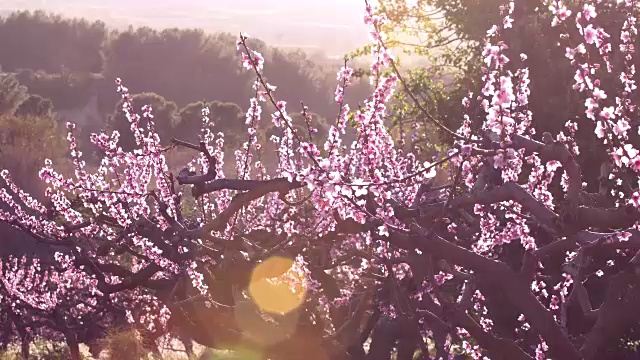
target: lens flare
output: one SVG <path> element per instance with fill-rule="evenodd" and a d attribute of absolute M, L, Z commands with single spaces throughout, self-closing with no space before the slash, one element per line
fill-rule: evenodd
<path fill-rule="evenodd" d="M 300 314 L 299 310 L 304 301 L 307 289 L 307 284 L 305 274 L 295 261 L 284 257 L 271 257 L 256 266 L 252 272 L 249 285 L 247 289 L 248 294 L 241 292 L 236 296 L 234 309 L 236 322 L 245 339 L 255 344 L 266 346 L 281 342 L 293 335 L 296 331 Z"/>
<path fill-rule="evenodd" d="M 253 270 L 248 290 L 252 300 L 259 309 L 264 312 L 279 314 L 286 314 L 299 308 L 304 301 L 307 289 L 306 279 L 303 272 L 297 268 L 296 263 L 291 259 L 284 257 L 274 256 L 257 265 Z"/>

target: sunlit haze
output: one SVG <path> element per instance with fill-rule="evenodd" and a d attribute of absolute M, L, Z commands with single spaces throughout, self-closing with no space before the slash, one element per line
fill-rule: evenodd
<path fill-rule="evenodd" d="M 0 14 L 5 15 L 16 10 L 29 10 L 42 9 L 68 16 L 84 17 L 91 20 L 97 19 L 106 22 L 109 26 L 122 29 L 130 25 L 138 26 L 144 25 L 159 29 L 176 27 L 183 28 L 201 28 L 209 32 L 221 31 L 235 33 L 246 32 L 265 41 L 271 45 L 282 47 L 300 47 L 312 53 L 320 50 L 330 56 L 339 56 L 367 42 L 366 29 L 361 21 L 364 1 L 358 0 L 319 0 L 309 1 L 287 0 L 265 2 L 256 0 L 167 0 L 161 1 L 145 0 L 4 0 L 0 2 Z"/>

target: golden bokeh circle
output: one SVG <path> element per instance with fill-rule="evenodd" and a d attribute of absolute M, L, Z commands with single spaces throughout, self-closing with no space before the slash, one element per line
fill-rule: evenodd
<path fill-rule="evenodd" d="M 307 289 L 307 284 L 303 274 L 295 269 L 295 264 L 293 260 L 285 257 L 275 256 L 267 259 L 256 266 L 252 273 L 249 285 L 249 294 L 252 300 L 259 309 L 267 313 L 286 314 L 299 308 L 304 302 Z"/>

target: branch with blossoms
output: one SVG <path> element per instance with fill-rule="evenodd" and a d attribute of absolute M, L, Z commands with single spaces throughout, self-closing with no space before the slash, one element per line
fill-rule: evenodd
<path fill-rule="evenodd" d="M 109 327 L 114 325 L 111 312 L 106 311 L 109 300 L 101 298 L 93 285 L 95 280 L 69 262 L 67 258 L 58 253 L 54 256 L 60 265 L 54 266 L 43 264 L 37 259 L 16 258 L 11 257 L 5 262 L 0 263 L 0 309 L 6 322 L 2 325 L 6 331 L 4 341 L 21 343 L 21 355 L 25 358 L 29 357 L 30 343 L 37 339 L 66 343 L 73 358 L 80 358 L 79 344 L 99 341 Z"/>

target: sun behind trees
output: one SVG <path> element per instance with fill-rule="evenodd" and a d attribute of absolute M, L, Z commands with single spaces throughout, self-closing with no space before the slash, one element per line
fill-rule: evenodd
<path fill-rule="evenodd" d="M 580 123 L 562 118 L 565 128 L 557 134 L 534 134 L 529 101 L 528 54 L 512 51 L 505 40 L 517 24 L 518 1 L 499 6 L 501 23 L 489 29 L 483 49 L 482 91 L 467 94 L 461 105 L 466 113 L 459 129 L 449 129 L 410 92 L 406 92 L 425 120 L 453 145 L 430 163 L 397 146 L 386 127 L 388 105 L 397 87 L 409 90 L 380 29 L 387 20 L 367 5 L 364 20 L 371 30 L 371 82 L 376 88 L 358 110 L 342 103 L 354 73 L 347 65 L 338 72 L 337 116 L 322 139 L 305 107 L 300 124 L 294 123 L 291 105 L 277 99 L 280 89 L 268 83 L 264 58 L 242 34 L 237 44 L 244 66 L 256 81 L 245 118 L 246 139 L 230 158 L 224 152 L 225 140 L 208 108 L 202 108 L 199 140 L 160 139 L 150 105 L 136 115 L 132 95 L 118 78 L 118 90 L 135 147 L 129 152 L 119 145 L 120 132 L 92 134 L 91 140 L 103 157 L 97 170 L 89 172 L 77 145 L 73 123 L 66 126 L 76 176 L 64 177 L 48 159 L 39 176 L 48 186 L 43 204 L 15 187 L 7 171 L 3 171 L 1 218 L 55 253 L 46 263 L 26 257 L 3 262 L 0 282 L 1 344 L 21 344 L 23 357 L 28 357 L 28 345 L 36 338 L 67 342 L 72 359 L 80 359 L 79 345 L 99 342 L 111 329 L 130 324 L 149 349 L 163 336 L 192 340 L 213 348 L 236 350 L 263 359 L 427 359 L 623 359 L 638 340 L 640 275 L 639 189 L 640 154 L 631 135 L 638 131 L 638 109 L 630 99 L 635 90 L 636 2 L 606 1 L 581 6 L 552 1 L 549 20 L 560 29 L 558 40 L 575 72 L 575 100 L 586 117 Z M 589 121 L 610 163 L 599 167 L 602 179 L 596 184 L 585 184 L 575 132 Z M 179 148 L 195 155 L 178 173 L 168 171 L 167 155 Z M 599 10 L 613 8 L 626 16 L 622 23 L 599 23 Z M 616 73 L 619 82 L 605 93 L 599 78 Z M 269 121 L 278 131 L 265 140 L 256 130 Z M 263 162 L 270 141 L 277 163 Z M 276 302 L 270 296 L 280 291 L 289 293 Z M 350 126 L 357 135 L 351 141 L 344 136 Z M 620 38 L 620 44 L 614 49 L 609 41 Z M 435 182 L 437 172 L 448 180 Z"/>

